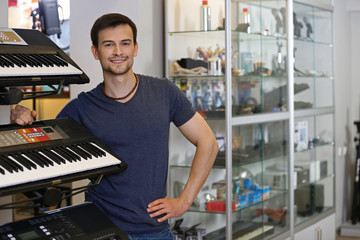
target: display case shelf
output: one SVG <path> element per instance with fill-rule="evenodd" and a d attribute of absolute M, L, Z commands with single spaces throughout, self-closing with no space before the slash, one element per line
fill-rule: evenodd
<path fill-rule="evenodd" d="M 233 210 L 233 214 L 242 213 L 240 212 L 248 210 L 251 208 L 257 208 L 261 207 L 272 200 L 276 199 L 274 198 L 283 197 L 287 194 L 287 191 L 286 190 L 282 191 L 278 190 L 274 190 L 270 191 L 268 196 L 266 199 L 260 200 L 258 202 L 245 206 L 242 207 L 238 209 Z M 211 211 L 207 211 L 204 206 L 200 209 L 195 207 L 190 207 L 188 211 L 191 212 L 205 213 L 212 214 L 226 214 L 226 212 L 224 211 L 217 211 L 215 210 Z"/>
<path fill-rule="evenodd" d="M 249 33 L 237 30 L 232 30 L 232 38 L 238 40 L 244 40 L 249 41 L 260 40 L 260 39 L 265 41 L 270 40 L 268 41 L 281 40 L 286 40 L 286 36 L 278 34 L 273 35 L 269 34 L 257 33 Z M 196 31 L 181 31 L 169 32 L 169 36 L 172 37 L 174 36 L 179 37 L 203 38 L 210 37 L 214 37 L 220 39 L 224 38 L 225 32 L 224 30 L 210 30 L 204 31 L 200 30 Z M 304 41 L 306 40 L 308 39 L 304 39 Z M 303 39 L 298 39 L 301 40 Z M 310 41 L 312 40 L 307 40 Z"/>
<path fill-rule="evenodd" d="M 294 237 L 295 232 L 322 217 L 334 212 L 335 160 L 334 131 L 334 82 L 332 9 L 301 2 L 285 0 L 214 0 L 208 3 L 212 10 L 212 27 L 206 31 L 201 30 L 199 10 L 200 5 L 190 0 L 165 0 L 166 26 L 166 76 L 178 85 L 194 106 L 209 124 L 217 138 L 225 141 L 224 147 L 219 153 L 206 184 L 207 191 L 213 191 L 209 186 L 219 182 L 224 183 L 226 188 L 226 211 L 218 212 L 205 211 L 205 202 L 201 209 L 192 207 L 183 217 L 188 226 L 201 222 L 209 240 L 216 232 L 223 234 L 222 238 L 231 239 L 239 236 L 237 230 L 242 224 L 260 224 L 263 228 L 257 238 L 262 239 L 283 239 L 287 237 Z M 174 197 L 174 181 L 186 182 L 194 152 L 192 148 L 181 141 L 175 129 L 171 134 L 170 149 L 169 191 Z M 237 199 L 233 193 L 233 187 L 239 177 L 241 182 L 249 179 L 263 187 L 270 186 L 270 198 L 235 211 L 231 210 L 233 201 Z M 174 65 L 183 59 L 191 59 L 203 61 L 201 74 L 184 74 Z M 222 57 L 212 54 L 210 58 L 203 58 L 199 55 L 198 48 L 205 50 L 222 49 Z M 283 209 L 287 214 L 279 222 L 273 219 L 265 210 Z M 250 15 L 250 30 L 242 20 L 245 8 Z M 214 60 L 221 62 L 215 75 L 211 68 Z M 299 124 L 306 124 L 305 132 L 299 132 Z M 242 170 L 249 173 L 246 177 L 241 177 Z M 202 190 L 197 198 L 204 200 Z M 265 227 L 271 227 L 271 231 L 265 231 Z M 288 67 L 294 63 L 294 70 Z"/>

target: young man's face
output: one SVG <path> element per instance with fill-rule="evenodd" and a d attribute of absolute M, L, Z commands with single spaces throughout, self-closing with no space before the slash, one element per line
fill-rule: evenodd
<path fill-rule="evenodd" d="M 117 26 L 113 28 L 108 28 L 101 30 L 98 34 L 98 47 L 92 46 L 91 49 L 95 59 L 100 61 L 102 67 L 104 72 L 109 74 L 118 75 L 126 74 L 132 67 L 134 59 L 137 55 L 138 47 L 137 42 L 134 46 L 133 34 L 132 30 L 130 26 L 126 24 L 122 24 Z"/>

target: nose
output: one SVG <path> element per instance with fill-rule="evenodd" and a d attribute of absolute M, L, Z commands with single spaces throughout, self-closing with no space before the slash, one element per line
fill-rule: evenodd
<path fill-rule="evenodd" d="M 120 56 L 122 52 L 121 45 L 116 44 L 114 48 L 114 53 L 113 51 L 114 55 L 119 56 Z"/>

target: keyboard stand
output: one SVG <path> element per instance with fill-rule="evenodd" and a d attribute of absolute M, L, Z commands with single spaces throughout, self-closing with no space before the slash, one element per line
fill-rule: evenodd
<path fill-rule="evenodd" d="M 30 99 L 35 99 L 35 98 L 58 94 L 60 92 L 64 85 L 64 81 L 62 79 L 57 86 L 55 85 L 48 85 L 52 90 L 43 91 L 39 91 L 23 92 L 20 88 L 12 87 L 9 88 L 5 87 L 1 87 L 0 90 L 0 105 L 7 105 L 18 104 L 20 101 Z"/>
<path fill-rule="evenodd" d="M 34 208 L 35 216 L 39 215 L 39 210 L 42 209 L 56 206 L 58 208 L 60 207 L 63 200 L 66 200 L 68 206 L 71 205 L 71 197 L 78 194 L 82 193 L 97 186 L 100 182 L 104 175 L 99 175 L 97 178 L 92 180 L 90 179 L 91 183 L 74 189 L 69 188 L 60 186 L 54 186 L 35 190 L 31 191 L 23 192 L 23 193 L 28 199 L 26 200 L 16 201 L 9 203 L 0 205 L 0 210 L 22 208 Z M 22 205 L 27 202 L 31 203 L 32 201 L 33 205 Z"/>

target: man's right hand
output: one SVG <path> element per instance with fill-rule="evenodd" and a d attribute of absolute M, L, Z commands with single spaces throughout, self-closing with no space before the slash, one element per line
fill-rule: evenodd
<path fill-rule="evenodd" d="M 36 111 L 28 109 L 27 107 L 20 105 L 16 105 L 16 107 L 12 109 L 11 108 L 11 112 L 10 119 L 11 123 L 15 123 L 21 125 L 28 125 L 32 124 L 33 121 L 36 116 Z"/>

